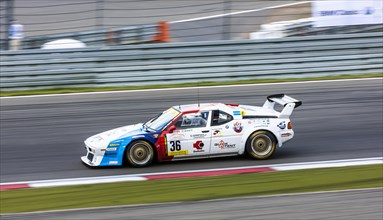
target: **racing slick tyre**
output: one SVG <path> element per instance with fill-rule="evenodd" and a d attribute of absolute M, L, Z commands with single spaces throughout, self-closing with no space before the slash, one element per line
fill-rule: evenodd
<path fill-rule="evenodd" d="M 274 136 L 269 132 L 265 131 L 257 131 L 252 134 L 248 139 L 246 143 L 246 151 L 249 156 L 255 159 L 266 159 L 271 156 L 274 152 L 276 148 L 276 140 Z"/>
<path fill-rule="evenodd" d="M 128 164 L 134 167 L 144 167 L 150 165 L 153 160 L 154 156 L 154 152 L 152 147 L 149 143 L 145 141 L 140 140 L 132 143 L 128 146 L 125 154 Z"/>

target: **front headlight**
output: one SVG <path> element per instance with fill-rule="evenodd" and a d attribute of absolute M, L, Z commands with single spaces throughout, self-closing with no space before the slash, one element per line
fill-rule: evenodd
<path fill-rule="evenodd" d="M 94 148 L 87 146 L 87 147 L 89 151 L 90 152 L 94 154 L 96 153 L 96 150 Z"/>

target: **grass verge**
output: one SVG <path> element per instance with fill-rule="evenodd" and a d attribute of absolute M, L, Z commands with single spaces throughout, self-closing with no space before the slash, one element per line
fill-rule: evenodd
<path fill-rule="evenodd" d="M 377 187 L 383 187 L 383 165 L 367 165 L 361 166 L 290 171 L 247 174 L 192 178 L 171 179 L 136 182 L 85 185 L 35 189 L 25 189 L 10 191 L 1 191 L 0 196 L 0 214 L 9 213 L 65 209 L 134 204 L 201 200 L 234 197 L 306 192 Z"/>
<path fill-rule="evenodd" d="M 367 78 L 378 77 L 382 77 L 383 75 L 382 73 L 380 74 L 368 74 L 352 75 L 326 76 L 322 77 L 300 78 L 274 79 L 264 79 L 244 80 L 221 82 L 205 82 L 195 83 L 173 84 L 154 85 L 140 86 L 111 87 L 87 88 L 61 88 L 43 89 L 20 91 L 2 91 L 0 94 L 1 97 L 8 96 L 37 95 L 52 94 L 78 93 L 81 92 L 94 92 L 111 91 L 134 90 L 149 89 L 172 88 L 188 87 L 203 86 L 211 86 L 226 85 L 249 84 L 269 83 L 282 82 L 294 82 L 305 81 L 322 80 L 345 79 Z"/>

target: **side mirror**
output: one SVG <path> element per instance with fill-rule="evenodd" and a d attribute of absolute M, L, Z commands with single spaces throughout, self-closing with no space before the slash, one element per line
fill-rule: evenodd
<path fill-rule="evenodd" d="M 170 132 L 168 133 L 173 133 L 174 130 L 176 130 L 176 126 L 175 125 L 171 125 L 173 126 L 170 126 L 168 130 Z"/>

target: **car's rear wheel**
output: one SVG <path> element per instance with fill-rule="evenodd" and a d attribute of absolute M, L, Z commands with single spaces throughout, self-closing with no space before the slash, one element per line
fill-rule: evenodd
<path fill-rule="evenodd" d="M 127 147 L 126 154 L 125 152 L 127 161 L 131 166 L 136 167 L 144 167 L 150 165 L 153 160 L 154 156 L 154 152 L 152 147 L 149 143 L 145 141 L 140 140 L 132 143 Z"/>
<path fill-rule="evenodd" d="M 270 157 L 274 152 L 276 148 L 276 140 L 275 138 L 270 132 L 266 131 L 257 131 L 252 134 L 248 139 L 246 143 L 246 151 L 248 155 L 255 159 L 266 159 Z"/>

